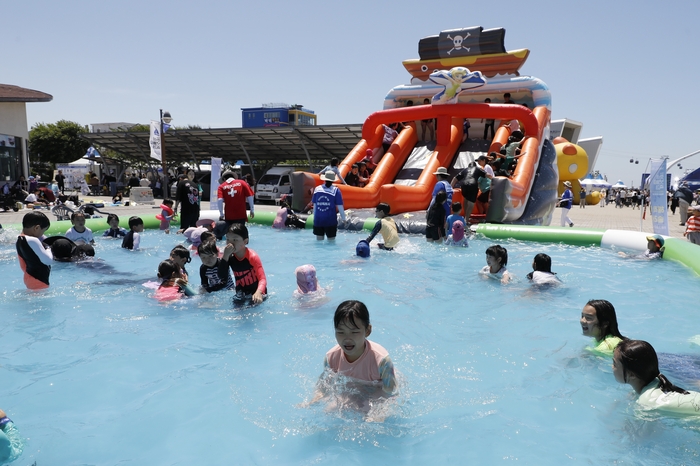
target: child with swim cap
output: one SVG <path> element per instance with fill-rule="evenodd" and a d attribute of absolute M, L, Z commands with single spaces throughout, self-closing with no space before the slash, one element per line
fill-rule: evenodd
<path fill-rule="evenodd" d="M 349 300 L 341 303 L 336 310 L 334 317 L 335 337 L 338 344 L 328 351 L 324 360 L 325 371 L 320 380 L 317 391 L 311 403 L 317 402 L 326 396 L 326 391 L 322 382 L 328 373 L 338 374 L 360 382 L 366 388 L 373 388 L 383 396 L 390 396 L 394 394 L 397 388 L 397 384 L 393 364 L 386 350 L 380 345 L 366 339 L 372 331 L 368 309 L 361 301 Z"/>
<path fill-rule="evenodd" d="M 134 250 L 138 250 L 140 246 L 140 234 L 144 229 L 144 222 L 140 217 L 136 216 L 129 217 L 129 226 L 130 230 L 123 239 L 121 247 L 127 249 Z"/>
<path fill-rule="evenodd" d="M 390 205 L 385 203 L 381 203 L 376 207 L 375 216 L 379 219 L 375 224 L 371 233 L 365 241 L 369 244 L 377 234 L 381 234 L 384 241 L 384 243 L 378 243 L 378 248 L 390 251 L 398 244 L 399 238 L 396 225 L 393 218 L 388 217 L 390 213 Z"/>
<path fill-rule="evenodd" d="M 86 244 L 94 244 L 94 239 L 92 231 L 85 226 L 86 220 L 85 214 L 82 212 L 74 212 L 71 216 L 71 222 L 73 226 L 66 232 L 65 237 L 66 237 L 77 244 L 85 243 Z"/>
<path fill-rule="evenodd" d="M 23 228 L 22 233 L 17 237 L 16 248 L 20 266 L 24 274 L 24 282 L 28 289 L 43 289 L 49 287 L 49 277 L 53 260 L 53 256 L 50 249 L 47 249 L 42 242 L 45 237 L 44 234 L 50 226 L 50 221 L 44 213 L 33 211 L 28 213 L 23 217 L 22 224 Z"/>
<path fill-rule="evenodd" d="M 103 234 L 103 238 L 108 237 L 114 238 L 125 237 L 127 233 L 126 229 L 119 227 L 119 219 L 118 215 L 114 214 L 108 214 L 107 218 L 107 222 L 109 227 Z"/>
<path fill-rule="evenodd" d="M 167 301 L 180 299 L 184 296 L 193 296 L 197 294 L 195 290 L 188 284 L 187 278 L 182 276 L 180 267 L 173 261 L 169 259 L 160 263 L 158 269 L 158 277 L 162 282 L 156 291 L 155 298 L 161 301 Z"/>
<path fill-rule="evenodd" d="M 297 291 L 301 294 L 312 293 L 318 291 L 318 282 L 316 274 L 316 270 L 314 266 L 310 264 L 306 264 L 298 267 L 295 270 L 296 279 L 298 287 Z"/>
<path fill-rule="evenodd" d="M 200 276 L 202 288 L 207 292 L 212 292 L 224 289 L 235 289 L 235 283 L 228 267 L 219 257 L 219 251 L 215 239 L 203 242 L 199 245 L 197 250 L 202 263 L 200 267 Z"/>
<path fill-rule="evenodd" d="M 561 284 L 561 281 L 557 278 L 555 273 L 551 272 L 551 257 L 544 253 L 540 253 L 535 256 L 532 265 L 534 271 L 527 274 L 527 278 L 532 281 L 533 284 L 538 285 L 556 285 Z"/>
<path fill-rule="evenodd" d="M 4 464 L 9 463 L 15 460 L 22 454 L 24 446 L 20 432 L 15 426 L 11 419 L 7 417 L 6 413 L 0 408 L 0 464 Z"/>
<path fill-rule="evenodd" d="M 451 233 L 445 241 L 445 244 L 448 245 L 460 247 L 468 247 L 468 241 L 465 235 L 465 230 L 463 222 L 457 219 L 452 225 Z"/>
<path fill-rule="evenodd" d="M 506 267 L 508 260 L 507 249 L 499 245 L 493 245 L 486 249 L 486 259 L 487 265 L 481 269 L 479 273 L 483 276 L 501 281 L 501 283 L 506 284 L 514 277 L 507 271 Z"/>
<path fill-rule="evenodd" d="M 647 243 L 647 249 L 644 253 L 638 254 L 628 254 L 622 251 L 618 252 L 618 255 L 628 258 L 635 259 L 648 260 L 661 259 L 665 251 L 664 242 L 665 244 L 664 238 L 660 235 L 650 235 L 646 237 Z"/>
<path fill-rule="evenodd" d="M 256 252 L 248 248 L 249 236 L 247 227 L 240 223 L 232 223 L 226 235 L 227 242 L 222 259 L 233 272 L 236 284 L 236 295 L 233 303 L 241 304 L 249 300 L 254 304 L 260 304 L 267 296 L 267 282 L 265 273 L 260 259 Z"/>
<path fill-rule="evenodd" d="M 628 339 L 619 332 L 617 319 L 614 306 L 608 300 L 589 300 L 584 307 L 581 313 L 580 323 L 582 328 L 583 336 L 593 337 L 593 346 L 586 349 L 602 356 L 612 356 L 613 352 L 620 342 Z"/>
<path fill-rule="evenodd" d="M 643 410 L 654 410 L 667 411 L 679 414 L 692 414 L 697 415 L 700 404 L 700 393 L 693 391 L 688 391 L 673 384 L 660 372 L 658 365 L 658 357 L 653 347 L 645 341 L 637 340 L 626 340 L 619 343 L 614 351 L 612 368 L 614 377 L 617 382 L 631 385 L 639 396 L 637 403 Z"/>

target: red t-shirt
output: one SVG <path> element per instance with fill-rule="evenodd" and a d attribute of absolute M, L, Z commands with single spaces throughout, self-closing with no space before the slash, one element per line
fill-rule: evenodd
<path fill-rule="evenodd" d="M 235 179 L 229 182 L 225 182 L 218 187 L 217 199 L 224 199 L 224 216 L 226 220 L 234 220 L 247 218 L 246 209 L 247 205 L 246 198 L 255 195 L 249 185 L 243 180 Z"/>

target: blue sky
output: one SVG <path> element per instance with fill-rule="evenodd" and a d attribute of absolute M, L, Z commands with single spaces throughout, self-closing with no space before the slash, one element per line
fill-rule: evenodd
<path fill-rule="evenodd" d="M 442 30 L 480 25 L 486 28 L 505 27 L 507 49 L 530 48 L 531 54 L 520 74 L 537 76 L 548 84 L 553 96 L 553 119 L 569 118 L 584 123 L 581 138 L 604 136 L 603 148 L 597 166 L 611 180 L 637 184 L 649 158 L 667 155 L 673 159 L 700 149 L 695 115 L 700 103 L 697 86 L 700 69 L 697 47 L 700 43 L 700 1 L 641 2 L 624 0 L 564 2 L 547 0 L 443 3 L 407 0 L 399 2 L 357 0 L 350 2 L 321 1 L 269 2 L 239 1 L 160 2 L 28 1 L 3 3 L 2 43 L 5 53 L 0 82 L 52 93 L 54 101 L 27 105 L 29 125 L 66 119 L 83 124 L 117 122 L 145 123 L 157 117 L 161 108 L 171 111 L 176 126 L 240 127 L 242 107 L 256 107 L 268 101 L 301 104 L 316 111 L 319 124 L 359 123 L 382 107 L 385 94 L 394 86 L 411 82 L 401 63 L 405 59 L 418 58 L 417 40 Z M 683 162 L 683 169 L 700 167 L 700 155 Z M 639 159 L 639 165 L 629 164 L 629 158 Z"/>

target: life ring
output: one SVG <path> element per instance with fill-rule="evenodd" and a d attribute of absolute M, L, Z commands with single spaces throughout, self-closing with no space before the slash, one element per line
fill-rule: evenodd
<path fill-rule="evenodd" d="M 160 208 L 166 212 L 167 216 L 172 216 L 174 212 L 173 209 L 168 206 L 164 204 L 160 204 Z M 158 214 L 154 217 L 159 220 L 162 221 L 166 220 L 166 219 L 162 214 Z"/>

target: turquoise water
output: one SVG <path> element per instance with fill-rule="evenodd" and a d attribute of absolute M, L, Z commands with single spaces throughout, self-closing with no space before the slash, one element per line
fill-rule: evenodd
<path fill-rule="evenodd" d="M 507 287 L 477 276 L 490 240 L 473 240 L 468 250 L 426 244 L 422 237 L 404 237 L 394 254 L 373 249 L 371 259 L 356 259 L 353 246 L 367 234 L 341 232 L 336 244 L 318 243 L 310 232 L 276 231 L 252 225 L 250 246 L 258 252 L 268 275 L 270 298 L 257 308 L 232 310 L 229 293 L 221 292 L 167 304 L 157 303 L 142 283 L 154 278 L 157 265 L 181 237 L 146 231 L 140 252 L 121 251 L 119 241 L 98 240 L 96 252 L 113 270 L 92 270 L 72 264 L 55 264 L 50 291 L 38 293 L 25 291 L 15 255 L 13 233 L 0 235 L 0 320 L 0 402 L 26 438 L 25 452 L 15 464 L 228 464 L 451 464 L 513 462 L 524 464 L 661 464 L 694 464 L 700 453 L 700 420 L 638 415 L 635 411 L 632 389 L 614 382 L 609 361 L 588 354 L 578 321 L 583 304 L 591 298 L 609 299 L 616 307 L 623 335 L 650 341 L 659 352 L 700 355 L 700 348 L 687 340 L 699 332 L 694 306 L 698 277 L 672 261 L 642 262 L 621 259 L 611 250 L 508 241 L 509 269 L 520 279 Z M 370 338 L 389 350 L 402 386 L 383 423 L 366 423 L 358 412 L 297 407 L 312 396 L 325 352 L 335 344 L 331 317 L 337 305 L 345 299 L 360 299 L 368 305 L 374 329 Z M 556 290 L 534 291 L 524 278 L 537 252 L 547 252 L 565 286 Z M 316 299 L 295 299 L 294 267 L 314 263 L 324 294 Z M 187 267 L 193 281 L 198 281 L 198 258 Z"/>

